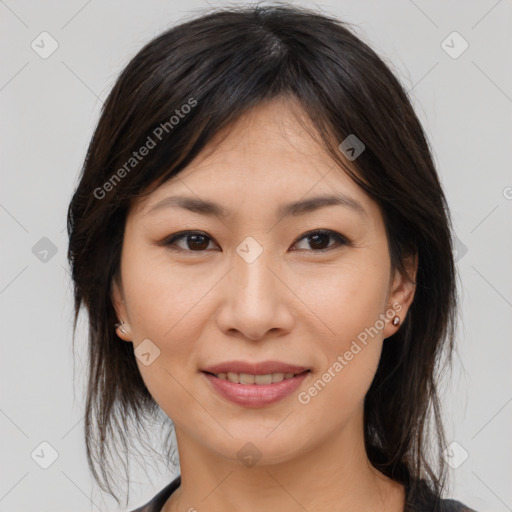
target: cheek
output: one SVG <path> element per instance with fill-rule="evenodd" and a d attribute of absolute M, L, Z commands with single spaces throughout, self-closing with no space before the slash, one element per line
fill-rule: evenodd
<path fill-rule="evenodd" d="M 315 347 L 321 366 L 318 370 L 316 384 L 308 392 L 303 402 L 308 402 L 309 398 L 321 409 L 337 403 L 340 407 L 332 413 L 344 416 L 363 400 L 376 372 L 382 348 L 384 321 L 381 315 L 384 311 L 388 279 L 387 267 L 360 258 L 352 263 L 346 263 L 335 271 L 331 269 L 326 276 L 317 275 L 315 279 L 308 280 L 307 287 L 302 288 L 302 297 L 306 297 L 304 301 L 318 319 L 315 323 L 323 334 L 319 336 L 312 331 L 311 336 L 315 341 Z"/>
<path fill-rule="evenodd" d="M 198 371 L 197 365 L 201 358 L 201 347 L 197 340 L 201 340 L 205 325 L 212 313 L 208 295 L 226 272 L 221 269 L 212 273 L 212 267 L 205 265 L 178 265 L 169 258 L 164 251 L 153 252 L 149 256 L 147 249 L 134 247 L 123 258 L 123 287 L 126 294 L 134 348 L 137 355 L 137 347 L 144 340 L 148 339 L 158 347 L 159 354 L 152 364 L 147 366 L 137 358 L 139 370 L 150 392 L 158 403 L 166 410 L 188 410 L 185 405 L 193 407 L 194 403 L 180 385 L 185 383 Z"/>
<path fill-rule="evenodd" d="M 129 306 L 129 313 L 135 344 L 139 340 L 146 338 L 154 339 L 163 342 L 173 339 L 173 343 L 180 342 L 182 335 L 176 335 L 185 323 L 188 329 L 193 329 L 193 318 L 196 318 L 201 307 L 201 301 L 218 279 L 210 272 L 206 274 L 207 267 L 199 265 L 181 266 L 174 264 L 170 258 L 166 257 L 165 250 L 153 256 L 146 255 L 143 250 L 134 250 L 129 252 L 124 260 L 124 268 L 123 283 Z"/>
<path fill-rule="evenodd" d="M 156 260 L 149 262 L 133 253 L 126 259 L 125 276 L 123 284 L 128 299 L 130 323 L 135 351 L 140 353 L 142 349 L 137 350 L 142 341 L 149 339 L 158 349 L 158 355 L 150 365 L 145 365 L 141 359 L 136 359 L 139 370 L 146 385 L 153 398 L 172 420 L 180 423 L 182 411 L 192 411 L 197 405 L 190 393 L 184 392 L 190 379 L 197 371 L 200 348 L 195 341 L 201 338 L 201 318 L 208 318 L 208 314 L 204 309 L 207 302 L 201 299 L 212 285 L 206 278 L 190 268 L 185 272 L 173 269 L 169 263 Z"/>
<path fill-rule="evenodd" d="M 329 364 L 311 380 L 308 386 L 297 395 L 299 417 L 305 418 L 304 435 L 312 438 L 320 432 L 326 434 L 338 432 L 345 424 L 359 429 L 359 423 L 353 423 L 350 419 L 358 416 L 362 421 L 363 415 L 364 399 L 373 380 L 379 361 L 381 346 L 381 342 L 375 339 L 371 348 L 362 348 L 360 352 L 353 355 L 349 362 L 344 356 L 344 352 L 333 353 L 329 360 Z M 353 432 L 356 437 L 358 432 Z M 342 359 L 338 360 L 339 355 Z"/>
<path fill-rule="evenodd" d="M 339 264 L 325 268 L 321 271 L 316 271 L 314 275 L 308 276 L 301 275 L 296 281 L 297 294 L 317 319 L 316 323 L 326 334 L 321 338 L 325 343 L 325 352 L 330 352 L 329 347 L 339 350 L 346 346 L 362 332 L 375 326 L 380 314 L 384 312 L 389 278 L 389 270 L 384 262 L 376 263 L 371 257 L 358 253 Z M 379 322 L 376 329 L 381 330 L 383 326 Z"/>

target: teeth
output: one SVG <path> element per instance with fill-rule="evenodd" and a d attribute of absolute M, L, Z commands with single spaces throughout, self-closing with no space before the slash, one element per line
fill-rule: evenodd
<path fill-rule="evenodd" d="M 272 384 L 272 374 L 268 374 L 264 375 L 255 375 L 254 378 L 254 383 L 258 385 L 265 385 Z M 245 383 L 242 381 L 241 379 L 241 383 Z"/>
<path fill-rule="evenodd" d="M 239 383 L 242 384 L 254 384 L 255 382 L 255 377 L 254 375 L 241 373 L 240 375 L 239 373 Z"/>
<path fill-rule="evenodd" d="M 238 374 L 238 373 L 229 372 L 227 373 L 220 373 L 215 375 L 220 379 L 227 380 L 233 383 L 248 385 L 263 385 L 280 382 L 284 380 L 293 378 L 296 375 L 292 373 L 276 373 L 261 375 L 255 375 L 243 373 Z"/>

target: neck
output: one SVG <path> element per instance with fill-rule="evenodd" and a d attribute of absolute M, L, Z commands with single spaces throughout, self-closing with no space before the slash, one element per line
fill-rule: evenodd
<path fill-rule="evenodd" d="M 317 446 L 286 461 L 273 464 L 256 464 L 250 468 L 239 462 L 219 456 L 187 436 L 176 426 L 176 434 L 180 459 L 181 487 L 170 497 L 162 512 L 187 512 L 197 510 L 206 510 L 210 512 L 278 510 L 282 512 L 344 510 L 395 512 L 403 512 L 404 500 L 404 488 L 386 477 L 371 466 L 366 454 L 362 432 L 362 421 L 356 421 Z"/>

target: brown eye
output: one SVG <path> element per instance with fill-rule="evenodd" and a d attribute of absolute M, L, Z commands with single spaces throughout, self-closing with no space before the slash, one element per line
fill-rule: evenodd
<path fill-rule="evenodd" d="M 173 235 L 164 241 L 163 245 L 172 249 L 181 250 L 192 252 L 203 252 L 208 248 L 211 238 L 207 235 L 203 233 L 187 231 Z M 175 242 L 184 240 L 184 244 L 180 245 Z"/>
<path fill-rule="evenodd" d="M 330 250 L 333 246 L 340 245 L 350 245 L 350 241 L 338 233 L 330 230 L 316 230 L 305 234 L 298 241 L 306 240 L 313 252 L 321 252 L 326 250 Z M 330 239 L 335 239 L 335 242 L 333 244 L 329 244 Z"/>
<path fill-rule="evenodd" d="M 210 243 L 214 241 L 209 236 L 202 232 L 184 231 L 173 235 L 162 242 L 162 244 L 172 250 L 198 253 L 207 251 Z M 295 246 L 304 239 L 309 246 L 298 250 L 306 250 L 310 252 L 323 252 L 342 245 L 350 245 L 351 243 L 347 238 L 334 231 L 328 230 L 315 230 L 305 234 L 293 244 Z"/>
<path fill-rule="evenodd" d="M 209 242 L 205 236 L 203 235 L 190 235 L 186 238 L 188 246 L 191 250 L 203 250 L 207 248 L 209 244 Z"/>
<path fill-rule="evenodd" d="M 309 243 L 310 243 L 313 249 L 324 249 L 328 247 L 330 239 L 330 235 L 323 233 L 319 233 L 308 236 Z"/>

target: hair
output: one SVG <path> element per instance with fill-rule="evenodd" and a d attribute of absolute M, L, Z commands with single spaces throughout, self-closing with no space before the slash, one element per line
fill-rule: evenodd
<path fill-rule="evenodd" d="M 215 135 L 260 103 L 279 98 L 296 100 L 328 154 L 379 206 L 385 223 L 391 266 L 409 278 L 405 262 L 410 255 L 418 257 L 415 297 L 399 330 L 384 341 L 380 362 L 364 404 L 364 436 L 368 457 L 374 467 L 418 496 L 441 496 L 446 482 L 446 468 L 441 452 L 445 445 L 438 386 L 443 355 L 450 362 L 454 344 L 456 301 L 456 285 L 449 211 L 425 134 L 403 86 L 382 59 L 356 34 L 350 24 L 322 13 L 281 3 L 270 6 L 258 5 L 221 8 L 181 22 L 147 43 L 122 71 L 103 106 L 68 212 L 69 258 L 74 288 L 74 340 L 81 306 L 88 311 L 88 380 L 85 410 L 85 437 L 88 463 L 97 483 L 119 501 L 111 488 L 113 448 L 123 445 L 122 461 L 133 441 L 129 434 L 160 410 L 142 380 L 131 343 L 121 343 L 113 326 L 118 320 L 112 302 L 112 281 L 118 276 L 126 216 L 134 201 L 181 172 Z M 353 133 L 364 143 L 365 150 L 349 165 L 338 145 Z M 145 158 L 135 158 L 134 151 L 147 147 Z M 431 433 L 438 452 L 432 453 Z"/>

